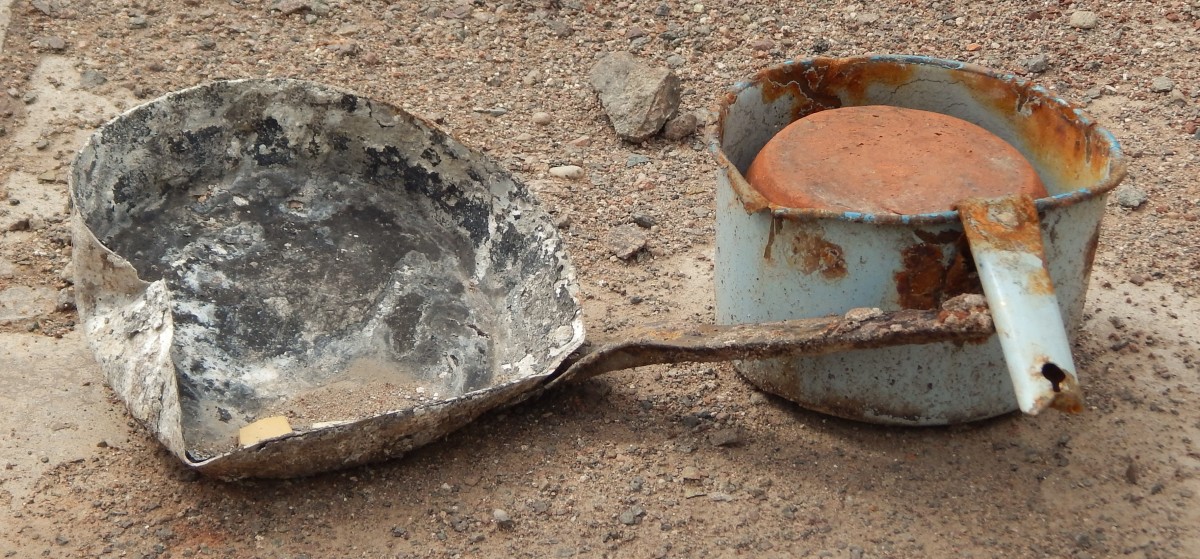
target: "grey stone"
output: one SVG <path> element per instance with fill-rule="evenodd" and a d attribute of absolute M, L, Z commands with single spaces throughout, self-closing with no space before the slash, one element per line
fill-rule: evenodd
<path fill-rule="evenodd" d="M 107 83 L 107 77 L 102 72 L 92 69 L 82 71 L 79 85 L 84 89 L 91 89 Z"/>
<path fill-rule="evenodd" d="M 611 229 L 608 236 L 608 247 L 611 253 L 623 260 L 628 260 L 645 248 L 648 240 L 647 234 L 638 226 L 634 224 L 624 224 Z"/>
<path fill-rule="evenodd" d="M 1114 193 L 1116 202 L 1122 207 L 1130 209 L 1136 209 L 1145 203 L 1148 199 L 1148 194 L 1142 189 L 1131 184 L 1125 184 L 1117 188 Z"/>
<path fill-rule="evenodd" d="M 626 167 L 629 168 L 649 163 L 651 160 L 649 157 L 641 154 L 633 154 L 628 157 L 626 163 Z"/>
<path fill-rule="evenodd" d="M 560 38 L 568 37 L 574 33 L 574 29 L 568 22 L 561 20 L 555 20 L 548 23 L 548 26 L 552 34 Z"/>
<path fill-rule="evenodd" d="M 641 522 L 642 517 L 645 515 L 644 509 L 639 506 L 635 505 L 630 508 L 620 513 L 618 518 L 621 523 L 627 525 L 635 525 Z"/>
<path fill-rule="evenodd" d="M 504 509 L 493 509 L 493 518 L 500 529 L 509 530 L 514 527 L 514 522 L 509 514 Z"/>
<path fill-rule="evenodd" d="M 741 428 L 733 427 L 712 432 L 709 436 L 709 441 L 713 446 L 722 447 L 737 446 L 743 444 L 746 439 L 745 433 Z"/>
<path fill-rule="evenodd" d="M 602 105 L 619 137 L 631 141 L 640 142 L 652 137 L 677 111 L 680 100 L 680 81 L 669 69 L 652 67 L 643 63 L 630 53 L 619 52 L 607 55 L 594 66 L 590 75 L 591 84 L 598 94 Z"/>
<path fill-rule="evenodd" d="M 856 22 L 861 25 L 868 25 L 876 23 L 881 18 L 880 14 L 871 12 L 866 12 L 862 13 L 859 13 L 855 19 Z"/>
<path fill-rule="evenodd" d="M 129 28 L 134 29 L 141 29 L 147 27 L 148 23 L 146 17 L 140 14 L 138 15 L 129 16 L 128 23 Z"/>
<path fill-rule="evenodd" d="M 1158 93 L 1166 93 L 1172 91 L 1175 86 L 1174 82 L 1169 78 L 1164 76 L 1160 76 L 1152 79 L 1150 86 L 1150 91 Z"/>
<path fill-rule="evenodd" d="M 1026 71 L 1030 73 L 1041 73 L 1047 71 L 1050 67 L 1050 62 L 1049 57 L 1045 54 L 1039 54 L 1028 59 L 1023 62 Z"/>
<path fill-rule="evenodd" d="M 1071 14 L 1068 22 L 1071 27 L 1079 29 L 1094 29 L 1098 24 L 1098 16 L 1095 12 L 1089 11 L 1076 11 Z"/>
<path fill-rule="evenodd" d="M 636 213 L 632 215 L 633 223 L 645 229 L 649 229 L 655 225 L 656 221 L 653 217 L 646 214 Z"/>
<path fill-rule="evenodd" d="M 692 135 L 697 129 L 699 122 L 695 114 L 691 113 L 684 113 L 666 122 L 663 132 L 664 137 L 670 140 L 677 141 Z"/>
<path fill-rule="evenodd" d="M 686 59 L 682 56 L 678 54 L 671 54 L 666 60 L 667 65 L 671 68 L 677 68 L 682 67 L 686 63 Z"/>

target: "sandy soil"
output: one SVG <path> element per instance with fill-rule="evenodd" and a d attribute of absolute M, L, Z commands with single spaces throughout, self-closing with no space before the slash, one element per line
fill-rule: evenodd
<path fill-rule="evenodd" d="M 0 323 L 0 557 L 805 557 L 874 558 L 965 557 L 1200 557 L 1200 377 L 1197 373 L 1200 188 L 1200 3 L 1173 0 L 1101 2 L 764 2 L 591 1 L 361 2 L 0 0 Z M 133 421 L 108 389 L 74 325 L 70 286 L 65 174 L 85 136 L 124 108 L 169 91 L 223 77 L 288 76 L 324 81 L 428 115 L 456 137 L 487 151 L 536 187 L 549 209 L 570 225 L 564 231 L 581 278 L 588 327 L 603 331 L 652 320 L 712 320 L 711 285 L 713 164 L 700 137 L 628 145 L 614 136 L 585 78 L 598 53 L 625 49 L 676 71 L 684 82 L 683 110 L 710 108 L 725 87 L 769 64 L 795 57 L 893 52 L 961 59 L 1024 74 L 1084 107 L 1119 137 L 1132 159 L 1126 187 L 1110 200 L 1077 355 L 1089 405 L 1080 415 L 1009 416 L 965 426 L 923 429 L 884 428 L 829 418 L 757 392 L 725 365 L 651 367 L 606 376 L 486 417 L 440 442 L 389 463 L 293 481 L 226 483 L 200 478 L 177 463 Z M 626 262 L 612 257 L 606 235 L 636 214 L 656 222 L 645 257 Z M 575 183 L 548 177 L 549 166 L 581 165 L 588 177 Z M 547 126 L 532 122 L 539 110 L 553 115 Z"/>

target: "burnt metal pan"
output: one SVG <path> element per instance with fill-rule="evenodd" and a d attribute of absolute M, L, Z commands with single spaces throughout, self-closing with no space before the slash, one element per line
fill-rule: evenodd
<path fill-rule="evenodd" d="M 861 309 L 842 316 L 767 324 L 633 329 L 618 340 L 586 342 L 574 270 L 553 222 L 528 189 L 497 163 L 396 107 L 313 83 L 279 78 L 215 82 L 173 93 L 122 114 L 94 134 L 78 155 L 71 172 L 76 293 L 83 331 L 108 381 L 130 410 L 178 459 L 205 474 L 224 478 L 297 476 L 396 457 L 459 428 L 489 410 L 513 404 L 563 381 L 645 364 L 754 358 L 950 340 L 982 340 L 994 331 L 981 297 L 955 300 L 939 311 L 881 312 Z"/>

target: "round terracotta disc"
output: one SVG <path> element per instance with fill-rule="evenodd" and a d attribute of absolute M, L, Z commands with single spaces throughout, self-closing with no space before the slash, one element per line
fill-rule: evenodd
<path fill-rule="evenodd" d="M 747 181 L 774 206 L 874 213 L 915 214 L 948 211 L 960 200 L 975 197 L 996 197 L 1023 192 L 1037 199 L 1048 195 L 1034 168 L 1013 146 L 977 125 L 939 113 L 888 106 L 876 105 L 839 108 L 818 112 L 795 121 L 772 138 L 757 155 L 747 174 Z"/>

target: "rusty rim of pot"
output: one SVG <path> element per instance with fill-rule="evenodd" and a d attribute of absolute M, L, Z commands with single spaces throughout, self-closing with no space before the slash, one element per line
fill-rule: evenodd
<path fill-rule="evenodd" d="M 1081 135 L 1087 149 L 1105 154 L 1104 170 L 1097 184 L 1036 199 L 1038 212 L 1070 206 L 1107 193 L 1117 186 L 1127 173 L 1127 161 L 1115 136 L 1086 115 L 1080 108 L 1052 94 L 1045 88 L 1013 74 L 999 72 L 972 63 L 914 55 L 865 55 L 845 58 L 819 57 L 789 61 L 760 71 L 750 80 L 738 82 L 728 90 L 717 107 L 718 123 L 707 133 L 707 142 L 721 169 L 726 171 L 736 193 L 749 213 L 766 210 L 778 217 L 802 220 L 826 219 L 887 225 L 928 225 L 960 222 L 959 212 L 955 210 L 916 214 L 875 213 L 821 209 L 778 207 L 770 203 L 753 189 L 722 148 L 725 123 L 731 105 L 736 104 L 739 94 L 748 89 L 766 84 L 780 86 L 773 79 L 776 75 L 793 76 L 818 67 L 833 72 L 862 65 L 921 66 L 940 68 L 992 86 L 1006 86 L 1017 95 L 1020 110 L 1029 106 L 1029 101 L 1035 99 L 1044 102 Z M 807 112 L 794 111 L 792 121 L 813 112 L 844 106 L 838 98 L 827 95 L 805 95 L 814 109 Z M 813 93 L 812 85 L 820 85 L 821 79 L 814 80 L 810 77 L 805 85 L 796 80 L 782 83 L 787 86 L 808 87 L 805 93 Z M 852 84 L 863 89 L 866 83 Z"/>

